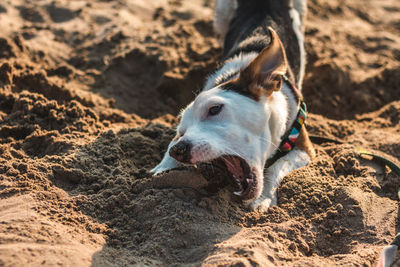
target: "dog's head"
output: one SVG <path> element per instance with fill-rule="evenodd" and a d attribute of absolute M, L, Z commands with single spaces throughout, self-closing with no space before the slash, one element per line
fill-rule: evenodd
<path fill-rule="evenodd" d="M 236 194 L 246 201 L 256 200 L 261 193 L 263 186 L 263 170 L 266 161 L 277 148 L 281 136 L 285 130 L 287 106 L 282 94 L 274 93 L 280 90 L 282 83 L 282 76 L 286 71 L 287 65 L 284 49 L 276 33 L 271 28 L 271 44 L 261 52 L 231 80 L 199 94 L 196 98 L 182 113 L 182 117 L 177 129 L 177 135 L 171 144 L 169 152 L 171 156 L 182 163 L 193 164 L 204 162 L 211 162 L 216 165 L 223 166 L 231 173 L 232 179 L 237 188 Z"/>

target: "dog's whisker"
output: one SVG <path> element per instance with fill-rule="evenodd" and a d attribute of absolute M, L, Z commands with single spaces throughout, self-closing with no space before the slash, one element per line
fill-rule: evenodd
<path fill-rule="evenodd" d="M 232 154 L 239 157 L 244 158 L 245 158 L 245 156 L 240 154 L 239 152 L 235 151 L 232 149 L 228 147 L 225 149 L 230 153 L 228 154 Z"/>
<path fill-rule="evenodd" d="M 279 148 L 279 146 L 271 141 L 267 139 L 260 136 L 260 138 L 259 136 L 260 141 L 264 142 L 266 144 L 272 144 L 270 145 L 274 146 L 274 148 Z"/>

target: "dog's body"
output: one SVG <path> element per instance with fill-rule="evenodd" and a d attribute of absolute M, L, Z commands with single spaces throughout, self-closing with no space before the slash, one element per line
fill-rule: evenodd
<path fill-rule="evenodd" d="M 194 164 L 202 162 L 211 162 L 218 165 L 222 162 L 226 169 L 232 176 L 238 191 L 234 192 L 252 207 L 264 209 L 276 203 L 276 189 L 283 177 L 292 171 L 308 164 L 313 156 L 314 152 L 305 128 L 300 125 L 298 138 L 290 139 L 295 142 L 295 148 L 286 154 L 279 154 L 280 145 L 286 134 L 290 132 L 299 115 L 299 97 L 292 84 L 297 84 L 300 89 L 304 74 L 305 56 L 303 38 L 304 29 L 303 24 L 306 6 L 305 0 L 255 0 L 251 1 L 217 0 L 215 10 L 214 27 L 224 45 L 224 62 L 221 68 L 208 78 L 203 90 L 196 98 L 182 113 L 182 117 L 177 129 L 177 136 L 172 140 L 162 161 L 152 171 L 157 174 L 184 164 Z M 279 158 L 273 155 L 282 155 Z"/>

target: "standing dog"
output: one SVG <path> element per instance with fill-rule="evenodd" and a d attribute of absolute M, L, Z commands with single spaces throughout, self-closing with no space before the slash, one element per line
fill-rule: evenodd
<path fill-rule="evenodd" d="M 201 93 L 183 110 L 176 137 L 172 140 L 163 159 L 152 171 L 156 174 L 186 164 L 194 164 L 208 162 L 225 168 L 230 174 L 237 190 L 235 194 L 253 208 L 265 209 L 277 203 L 276 190 L 282 178 L 290 172 L 308 164 L 315 153 L 303 124 L 306 115 L 305 105 L 302 100 L 300 91 L 295 87 L 301 88 L 305 64 L 304 37 L 304 19 L 306 8 L 306 0 L 217 0 L 214 15 L 214 27 L 224 47 L 222 67 L 209 77 Z"/>

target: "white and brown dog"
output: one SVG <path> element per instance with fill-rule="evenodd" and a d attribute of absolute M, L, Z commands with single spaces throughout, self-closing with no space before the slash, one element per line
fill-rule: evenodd
<path fill-rule="evenodd" d="M 308 164 L 314 155 L 314 151 L 303 124 L 305 117 L 305 105 L 294 83 L 300 89 L 304 73 L 305 58 L 304 43 L 304 28 L 303 24 L 306 8 L 306 0 L 217 0 L 216 4 L 214 22 L 215 29 L 224 45 L 223 66 L 208 78 L 202 92 L 183 110 L 176 137 L 172 140 L 163 159 L 152 171 L 156 174 L 187 164 L 195 164 L 205 162 L 221 165 L 221 161 L 230 174 L 237 188 L 236 194 L 253 208 L 265 209 L 277 203 L 276 190 L 282 178 L 290 172 Z"/>

